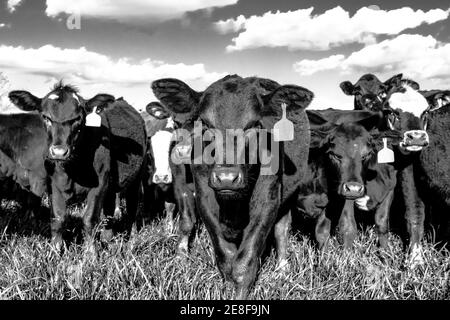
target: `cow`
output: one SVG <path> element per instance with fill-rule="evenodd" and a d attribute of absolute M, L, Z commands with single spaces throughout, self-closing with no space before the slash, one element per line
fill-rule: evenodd
<path fill-rule="evenodd" d="M 148 138 L 148 149 L 147 153 L 148 157 L 146 172 L 144 179 L 144 196 L 145 212 L 153 217 L 164 210 L 164 203 L 167 202 L 176 204 L 174 212 L 180 212 L 179 229 L 179 237 L 177 249 L 177 256 L 183 256 L 187 254 L 194 236 L 197 223 L 196 209 L 195 204 L 195 194 L 192 174 L 189 165 L 183 163 L 177 164 L 173 162 L 171 156 L 173 152 L 185 152 L 189 153 L 189 148 L 175 150 L 176 130 L 180 129 L 187 121 L 185 116 L 171 113 L 168 109 L 158 102 L 151 102 L 146 107 L 146 112 L 141 114 L 145 119 Z"/>
<path fill-rule="evenodd" d="M 448 241 L 450 237 L 450 226 L 448 213 L 450 209 L 450 169 L 449 165 L 450 161 L 450 126 L 449 122 L 450 108 L 450 91 L 446 90 L 433 90 L 425 93 L 429 106 L 421 115 L 421 121 L 429 136 L 429 146 L 421 151 L 420 156 L 420 183 L 423 196 L 422 197 L 428 207 L 431 207 L 432 218 L 438 225 L 438 230 L 437 239 L 440 240 Z"/>
<path fill-rule="evenodd" d="M 355 96 L 354 105 L 355 110 L 365 109 L 370 110 L 393 110 L 389 124 L 391 128 L 403 132 L 404 138 L 397 148 L 402 168 L 398 170 L 398 184 L 405 207 L 405 215 L 410 253 L 410 263 L 412 267 L 423 262 L 421 244 L 424 233 L 425 209 L 418 190 L 415 172 L 418 166 L 417 161 L 420 151 L 428 145 L 430 139 L 422 126 L 419 118 L 421 113 L 428 107 L 428 103 L 419 91 L 420 87 L 418 83 L 412 80 L 403 78 L 403 74 L 397 74 L 383 83 L 374 75 L 369 74 L 364 76 L 354 85 L 347 81 L 343 82 L 339 85 L 345 94 Z"/>
<path fill-rule="evenodd" d="M 74 86 L 58 82 L 49 93 L 42 98 L 38 98 L 29 92 L 16 90 L 9 93 L 9 98 L 16 106 L 25 111 L 38 111 L 45 125 L 46 139 L 41 143 L 48 150 L 44 165 L 50 180 L 51 206 L 52 215 L 51 224 L 52 242 L 59 251 L 64 247 L 65 241 L 63 226 L 66 220 L 68 205 L 86 200 L 86 207 L 83 213 L 83 231 L 89 251 L 95 255 L 94 228 L 99 221 L 102 208 L 106 217 L 112 216 L 115 207 L 117 192 L 126 198 L 127 208 L 127 215 L 123 220 L 123 229 L 129 233 L 138 207 L 141 171 L 144 164 L 146 148 L 146 136 L 144 123 L 138 112 L 122 99 L 117 100 L 109 94 L 99 94 L 86 101 Z"/>
<path fill-rule="evenodd" d="M 377 163 L 376 155 L 380 145 L 380 140 L 383 135 L 398 139 L 396 132 L 385 131 L 381 134 L 377 129 L 384 116 L 383 112 L 359 111 L 348 111 L 332 109 L 318 111 L 307 110 L 307 114 L 310 121 L 311 131 L 311 140 L 309 162 L 307 177 L 301 187 L 297 203 L 300 209 L 308 216 L 316 219 L 315 230 L 315 237 L 320 249 L 324 247 L 330 235 L 330 230 L 338 224 L 338 240 L 343 243 L 345 248 L 351 247 L 357 231 L 354 210 L 355 204 L 359 207 L 364 206 L 367 211 L 374 211 L 375 220 L 378 236 L 378 244 L 384 249 L 387 245 L 388 219 L 389 210 L 393 199 L 394 189 L 396 183 L 395 170 L 391 165 Z M 367 197 L 371 200 L 362 201 L 363 205 L 357 203 Z"/>
<path fill-rule="evenodd" d="M 16 184 L 19 186 L 14 194 L 8 194 L 2 193 L 2 198 L 7 197 L 10 199 L 15 199 L 19 196 L 19 200 L 26 210 L 28 216 L 35 217 L 40 215 L 41 199 L 46 191 L 47 181 L 47 176 L 44 165 L 44 159 L 47 149 L 44 144 L 47 138 L 44 122 L 40 116 L 36 113 L 21 113 L 17 114 L 4 114 L 0 115 L 0 182 L 9 186 Z"/>
<path fill-rule="evenodd" d="M 255 282 L 261 258 L 270 232 L 274 230 L 278 256 L 277 263 L 281 270 L 286 268 L 287 229 L 290 223 L 290 213 L 288 208 L 297 195 L 299 185 L 307 164 L 309 146 L 308 121 L 304 110 L 310 103 L 313 98 L 313 93 L 305 88 L 294 85 L 280 85 L 272 80 L 254 77 L 243 78 L 237 75 L 229 75 L 213 83 L 204 92 L 197 92 L 180 80 L 171 78 L 157 80 L 152 83 L 152 88 L 155 95 L 169 110 L 176 114 L 189 114 L 194 124 L 193 151 L 191 167 L 195 186 L 197 209 L 212 241 L 219 270 L 224 278 L 233 282 L 236 290 L 235 297 L 239 299 L 247 298 L 252 286 Z M 275 143 L 271 130 L 281 117 L 281 107 L 284 102 L 287 106 L 287 117 L 293 122 L 294 140 Z M 266 139 L 270 144 L 249 152 L 249 144 L 236 142 L 236 131 L 246 136 L 257 137 L 259 141 Z M 246 161 L 238 162 L 237 155 L 255 156 L 262 151 L 271 155 L 265 167 L 260 155 L 255 161 Z M 205 149 L 205 154 L 198 151 Z"/>

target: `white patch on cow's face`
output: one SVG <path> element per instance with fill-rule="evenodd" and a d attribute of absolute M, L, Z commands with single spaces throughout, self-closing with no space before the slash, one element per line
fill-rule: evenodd
<path fill-rule="evenodd" d="M 407 85 L 403 85 L 406 91 L 404 92 L 396 92 L 391 95 L 388 102 L 390 107 L 394 109 L 401 109 L 402 111 L 409 112 L 413 114 L 418 117 L 420 117 L 424 111 L 428 109 L 429 106 L 427 101 L 424 96 L 414 89 Z"/>
<path fill-rule="evenodd" d="M 157 178 L 167 177 L 168 180 L 165 180 L 165 183 L 169 183 L 172 181 L 172 177 L 171 170 L 169 164 L 169 152 L 170 146 L 172 139 L 173 133 L 165 130 L 160 130 L 154 134 L 151 138 L 151 143 L 155 164 L 155 172 L 153 178 L 153 183 L 158 183 L 162 180 Z"/>
<path fill-rule="evenodd" d="M 48 98 L 49 99 L 53 100 L 57 100 L 59 97 L 59 96 L 53 93 L 54 94 L 49 95 Z"/>
<path fill-rule="evenodd" d="M 170 117 L 167 119 L 167 123 L 165 128 L 170 129 L 174 129 L 175 125 L 175 123 L 172 117 Z"/>

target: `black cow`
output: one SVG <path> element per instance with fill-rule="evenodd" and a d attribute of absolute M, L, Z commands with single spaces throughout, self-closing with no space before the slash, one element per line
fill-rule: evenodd
<path fill-rule="evenodd" d="M 446 90 L 434 90 L 425 94 L 425 95 L 431 106 L 422 114 L 421 119 L 423 127 L 425 127 L 429 136 L 429 146 L 420 153 L 420 175 L 423 195 L 422 199 L 426 202 L 427 206 L 431 207 L 434 220 L 438 222 L 438 230 L 437 239 L 442 240 L 449 241 L 450 237 L 449 210 L 450 212 L 450 110 L 450 91 Z"/>
<path fill-rule="evenodd" d="M 355 202 L 361 201 L 368 211 L 375 211 L 375 222 L 377 229 L 380 247 L 386 247 L 387 243 L 388 221 L 388 215 L 393 196 L 396 181 L 394 168 L 390 165 L 377 163 L 377 152 L 380 148 L 380 142 L 381 134 L 377 129 L 384 116 L 382 112 L 358 111 L 349 111 L 330 109 L 319 111 L 307 111 L 311 126 L 311 141 L 308 174 L 301 188 L 297 204 L 307 215 L 316 219 L 315 234 L 319 247 L 323 247 L 329 237 L 331 228 L 338 225 L 338 239 L 343 242 L 345 247 L 351 247 L 357 231 L 354 213 Z M 382 134 L 397 139 L 395 132 L 386 132 Z"/>
<path fill-rule="evenodd" d="M 16 199 L 18 195 L 21 203 L 25 208 L 29 216 L 38 215 L 41 205 L 41 199 L 46 189 L 46 178 L 47 176 L 44 165 L 44 156 L 48 150 L 44 144 L 47 138 L 44 122 L 40 116 L 36 113 L 24 114 L 18 114 L 0 115 L 0 179 L 1 183 L 11 186 L 9 182 L 13 181 L 19 185 L 24 191 L 20 191 L 13 195 L 4 193 L 0 196 Z"/>
<path fill-rule="evenodd" d="M 148 138 L 148 160 L 146 173 L 143 180 L 144 184 L 144 196 L 145 212 L 152 217 L 160 213 L 164 210 L 164 202 L 176 203 L 174 213 L 180 212 L 179 229 L 178 255 L 183 255 L 187 253 L 195 233 L 196 219 L 195 196 L 192 174 L 188 164 L 177 164 L 173 162 L 171 156 L 173 152 L 186 152 L 190 154 L 190 145 L 185 148 L 180 148 L 174 149 L 176 138 L 176 130 L 180 128 L 185 124 L 187 119 L 181 115 L 173 114 L 158 102 L 153 102 L 147 105 L 145 114 L 141 113 L 145 120 Z"/>
<path fill-rule="evenodd" d="M 59 83 L 45 97 L 39 98 L 26 91 L 13 91 L 9 93 L 10 100 L 21 109 L 27 111 L 37 110 L 44 121 L 48 138 L 41 144 L 49 149 L 45 165 L 51 181 L 51 201 L 52 215 L 51 228 L 53 241 L 59 249 L 63 243 L 63 225 L 66 219 L 68 205 L 87 198 L 87 204 L 83 216 L 84 235 L 89 239 L 93 237 L 95 224 L 99 221 L 102 207 L 106 216 L 112 216 L 115 207 L 116 193 L 125 193 L 127 205 L 127 215 L 124 219 L 124 229 L 129 232 L 137 210 L 140 185 L 140 178 L 146 150 L 146 136 L 144 122 L 138 113 L 122 99 L 114 100 L 113 95 L 99 94 L 88 100 L 83 99 L 74 87 Z M 101 123 L 90 123 L 91 127 L 86 125 L 87 114 L 95 118 L 94 113 L 101 117 Z M 91 249 L 95 249 L 92 241 L 87 241 Z"/>
<path fill-rule="evenodd" d="M 152 87 L 155 96 L 174 113 L 179 114 L 189 113 L 193 120 L 198 122 L 194 128 L 193 159 L 192 169 L 195 186 L 197 206 L 200 215 L 209 233 L 215 250 L 216 260 L 220 271 L 225 278 L 234 282 L 237 298 L 246 298 L 256 278 L 261 256 L 266 245 L 266 240 L 274 226 L 278 255 L 278 266 L 286 264 L 287 231 L 290 221 L 288 210 L 288 203 L 296 198 L 299 184 L 306 168 L 309 148 L 308 120 L 303 110 L 308 106 L 313 97 L 313 93 L 302 87 L 291 85 L 282 86 L 271 80 L 253 77 L 247 78 L 231 75 L 219 80 L 211 85 L 203 92 L 197 92 L 178 79 L 163 79 L 153 82 Z M 272 135 L 267 133 L 281 117 L 281 103 L 287 103 L 287 116 L 294 124 L 294 141 L 281 142 L 277 153 L 277 144 L 272 141 Z M 247 137 L 257 137 L 259 141 L 268 138 L 269 144 L 251 152 L 247 143 L 237 143 L 236 131 Z M 246 159 L 257 155 L 262 151 L 267 151 L 272 155 L 266 165 L 262 165 L 261 154 L 256 161 L 237 162 L 238 155 L 246 155 Z M 196 151 L 204 148 L 206 155 Z M 275 167 L 277 160 L 280 160 L 279 168 Z M 221 146 L 225 152 L 220 152 Z"/>
<path fill-rule="evenodd" d="M 397 158 L 401 158 L 401 168 L 398 173 L 399 186 L 405 207 L 405 216 L 409 241 L 409 246 L 412 250 L 411 259 L 413 267 L 416 263 L 414 261 L 421 263 L 421 242 L 424 232 L 425 208 L 417 186 L 417 177 L 414 173 L 417 169 L 417 161 L 419 153 L 429 142 L 429 138 L 420 121 L 420 114 L 429 106 L 426 100 L 419 92 L 419 84 L 412 80 L 403 78 L 402 74 L 395 75 L 383 83 L 373 75 L 368 74 L 361 77 L 360 81 L 353 85 L 347 81 L 340 84 L 341 88 L 346 94 L 355 96 L 355 109 L 380 110 L 393 110 L 389 124 L 390 128 L 403 132 L 404 138 L 396 150 L 399 154 Z"/>

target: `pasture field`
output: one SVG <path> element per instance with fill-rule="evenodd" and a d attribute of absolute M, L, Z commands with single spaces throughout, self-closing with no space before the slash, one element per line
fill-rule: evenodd
<path fill-rule="evenodd" d="M 21 212 L 8 202 L 3 202 L 0 214 L 1 221 L 0 248 L 0 299 L 226 299 L 232 299 L 233 291 L 231 284 L 224 285 L 214 261 L 214 255 L 206 231 L 201 228 L 188 258 L 174 258 L 177 240 L 176 227 L 172 230 L 168 229 L 166 219 L 159 220 L 134 233 L 128 242 L 122 237 L 117 237 L 107 246 L 99 250 L 98 256 L 95 261 L 85 254 L 82 245 L 71 245 L 62 256 L 53 250 L 48 237 L 48 227 L 43 223 L 35 223 L 32 231 L 30 225 Z M 285 273 L 275 272 L 275 251 L 271 249 L 263 265 L 250 299 L 450 299 L 450 256 L 446 250 L 439 250 L 429 243 L 424 244 L 426 264 L 413 270 L 404 268 L 404 256 L 399 238 L 391 235 L 389 250 L 378 252 L 373 228 L 360 233 L 352 252 L 344 251 L 333 239 L 327 252 L 319 252 L 308 237 L 297 234 L 290 236 L 289 250 L 290 270 Z"/>

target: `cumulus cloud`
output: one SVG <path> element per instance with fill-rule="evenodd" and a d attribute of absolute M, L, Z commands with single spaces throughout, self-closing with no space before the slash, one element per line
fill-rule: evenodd
<path fill-rule="evenodd" d="M 450 85 L 450 43 L 446 43 L 440 42 L 431 36 L 424 36 L 416 34 L 404 34 L 391 39 L 385 40 L 377 44 L 369 45 L 358 51 L 354 52 L 347 57 L 340 55 L 336 55 L 326 58 L 318 60 L 303 60 L 294 64 L 294 70 L 303 75 L 310 75 L 316 72 L 330 70 L 339 70 L 344 73 L 364 73 L 368 72 L 386 74 L 393 74 L 398 72 L 402 72 L 414 78 L 421 79 L 447 79 Z"/>
<path fill-rule="evenodd" d="M 46 14 L 52 18 L 60 14 L 69 14 L 78 13 L 83 16 L 97 18 L 108 19 L 112 19 L 131 22 L 141 20 L 146 20 L 157 19 L 162 20 L 181 17 L 186 12 L 215 7 L 220 7 L 235 4 L 239 0 L 190 0 L 188 1 L 182 0 L 85 0 L 75 1 L 71 0 L 46 0 Z"/>
<path fill-rule="evenodd" d="M 122 86 L 130 86 L 138 84 L 149 84 L 154 79 L 166 77 L 176 77 L 186 81 L 203 81 L 208 83 L 216 80 L 224 74 L 207 72 L 203 64 L 188 65 L 181 63 L 173 64 L 147 59 L 135 62 L 125 57 L 115 60 L 105 55 L 87 50 L 83 47 L 76 49 L 64 49 L 50 45 L 46 45 L 36 49 L 32 48 L 16 47 L 1 45 L 0 50 L 0 68 L 7 70 L 12 70 L 35 75 L 39 75 L 54 78 L 64 78 L 79 84 L 91 84 L 95 83 L 110 84 L 116 84 Z"/>
<path fill-rule="evenodd" d="M 340 55 L 333 55 L 329 57 L 317 60 L 313 60 L 305 59 L 301 61 L 294 64 L 294 70 L 302 75 L 311 75 L 315 73 L 324 70 L 335 69 L 340 66 L 338 65 L 345 59 L 345 55 L 338 54 Z"/>
<path fill-rule="evenodd" d="M 7 3 L 7 7 L 10 13 L 14 12 L 18 6 L 20 6 L 23 2 L 23 0 L 8 0 Z"/>
<path fill-rule="evenodd" d="M 375 35 L 395 35 L 409 28 L 415 28 L 425 23 L 430 24 L 447 19 L 449 15 L 450 10 L 434 9 L 425 12 L 407 7 L 391 10 L 383 10 L 373 7 L 362 7 L 351 18 L 349 12 L 338 6 L 318 15 L 312 15 L 314 7 L 286 12 L 267 12 L 261 16 L 252 16 L 248 18 L 240 16 L 235 19 L 222 20 L 215 23 L 216 30 L 221 33 L 240 33 L 232 40 L 233 44 L 227 46 L 227 51 L 234 51 L 262 47 L 287 47 L 292 50 L 300 49 L 309 50 L 327 50 L 333 47 L 350 43 L 359 43 L 370 44 L 375 43 Z"/>

